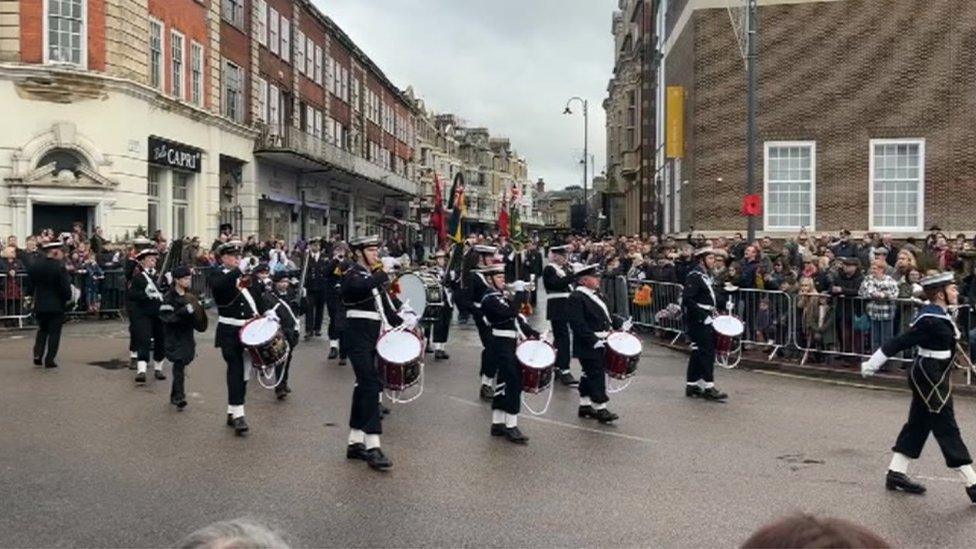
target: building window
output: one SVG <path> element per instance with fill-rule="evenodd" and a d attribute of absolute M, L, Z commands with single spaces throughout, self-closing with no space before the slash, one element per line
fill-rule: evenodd
<path fill-rule="evenodd" d="M 275 54 L 279 54 L 279 13 L 273 8 L 269 7 L 268 12 L 268 46 L 270 51 Z"/>
<path fill-rule="evenodd" d="M 183 99 L 183 88 L 184 78 L 183 74 L 184 68 L 184 36 L 180 33 L 174 30 L 171 33 L 171 94 L 178 99 Z"/>
<path fill-rule="evenodd" d="M 300 72 L 298 73 L 306 74 L 305 56 L 305 37 L 301 30 L 296 30 L 296 42 L 295 61 L 296 69 Z"/>
<path fill-rule="evenodd" d="M 771 142 L 765 144 L 765 226 L 766 230 L 789 229 L 798 229 L 802 227 L 813 227 L 815 220 L 815 173 L 816 159 L 815 142 Z"/>
<path fill-rule="evenodd" d="M 256 26 L 258 44 L 266 46 L 268 42 L 268 27 L 267 23 L 268 19 L 268 11 L 266 0 L 256 0 L 257 17 L 255 26 Z"/>
<path fill-rule="evenodd" d="M 222 0 L 222 7 L 221 14 L 224 20 L 241 29 L 244 27 L 244 0 Z"/>
<path fill-rule="evenodd" d="M 203 100 L 203 48 L 201 44 L 193 42 L 191 46 L 191 100 L 194 105 L 202 106 Z"/>
<path fill-rule="evenodd" d="M 67 63 L 85 67 L 87 63 L 86 54 L 87 46 L 86 19 L 86 0 L 46 0 L 45 5 L 47 10 L 45 20 L 46 25 L 45 42 L 45 61 L 53 63 Z"/>
<path fill-rule="evenodd" d="M 627 148 L 631 150 L 635 148 L 636 144 L 637 106 L 636 91 L 632 90 L 628 92 L 627 130 Z"/>
<path fill-rule="evenodd" d="M 234 64 L 225 60 L 223 73 L 224 115 L 235 122 L 241 123 L 244 121 L 243 100 L 244 77 L 242 69 Z"/>
<path fill-rule="evenodd" d="M 174 171 L 172 174 L 172 238 L 176 239 L 181 238 L 187 235 L 187 220 L 188 198 L 188 191 L 190 175 L 183 172 Z"/>
<path fill-rule="evenodd" d="M 925 141 L 918 139 L 898 139 L 896 140 L 871 140 L 870 167 L 871 191 L 871 230 L 914 231 L 923 230 L 924 209 Z"/>
<path fill-rule="evenodd" d="M 150 45 L 149 63 L 150 73 L 149 78 L 151 87 L 158 89 L 162 89 L 163 51 L 163 25 L 159 20 L 150 19 L 150 24 L 149 47 Z"/>
<path fill-rule="evenodd" d="M 268 125 L 269 123 L 271 133 L 276 135 L 280 134 L 281 121 L 280 116 L 281 111 L 280 107 L 281 95 L 279 88 L 274 85 L 269 85 L 268 104 L 269 108 L 268 115 Z"/>
<path fill-rule="evenodd" d="M 286 63 L 290 63 L 291 59 L 291 48 L 290 43 L 291 39 L 290 28 L 290 20 L 283 15 L 282 16 L 280 22 L 281 51 L 280 53 L 281 57 Z"/>
<path fill-rule="evenodd" d="M 255 79 L 255 85 L 257 88 L 257 114 L 258 122 L 267 123 L 268 119 L 268 82 L 263 78 L 258 75 Z"/>
<path fill-rule="evenodd" d="M 147 230 L 150 235 L 159 229 L 159 207 L 160 191 L 161 169 L 154 167 L 149 167 L 147 180 L 148 184 L 147 192 L 148 198 L 148 205 L 147 212 L 148 216 L 147 223 Z"/>
<path fill-rule="evenodd" d="M 323 83 L 322 76 L 322 64 L 323 50 L 320 46 L 316 45 L 314 47 L 314 80 L 320 87 Z"/>
<path fill-rule="evenodd" d="M 311 79 L 315 80 L 315 49 L 316 47 L 310 36 L 306 38 L 304 46 L 301 44 L 298 45 L 299 49 L 305 47 L 305 74 Z"/>

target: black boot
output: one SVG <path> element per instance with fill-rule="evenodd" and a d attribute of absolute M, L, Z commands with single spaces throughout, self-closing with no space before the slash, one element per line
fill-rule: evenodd
<path fill-rule="evenodd" d="M 42 364 L 42 358 L 38 357 L 34 356 L 36 357 L 33 357 L 33 364 L 37 366 L 41 366 Z"/>
<path fill-rule="evenodd" d="M 926 491 L 926 487 L 911 480 L 906 474 L 889 470 L 887 473 L 885 484 L 887 490 L 894 491 L 901 490 L 907 493 L 916 494 L 924 494 Z"/>
<path fill-rule="evenodd" d="M 344 357 L 340 357 L 339 362 L 338 360 L 338 365 L 343 366 L 345 366 L 347 363 L 347 359 Z"/>
<path fill-rule="evenodd" d="M 234 426 L 233 418 L 232 414 L 228 413 L 227 415 L 226 424 L 229 428 Z"/>
<path fill-rule="evenodd" d="M 137 357 L 130 357 L 129 368 L 129 370 L 136 370 L 137 368 L 137 361 L 138 361 Z"/>
<path fill-rule="evenodd" d="M 714 401 L 723 401 L 727 399 L 728 395 L 718 390 L 714 387 L 710 387 L 703 390 L 702 396 L 707 400 Z"/>
<path fill-rule="evenodd" d="M 389 415 L 392 411 L 381 402 L 380 401 L 379 406 L 379 407 L 381 415 Z"/>
<path fill-rule="evenodd" d="M 970 499 L 975 505 L 976 503 L 976 485 L 973 485 L 966 488 L 966 492 Z"/>
<path fill-rule="evenodd" d="M 143 384 L 146 382 L 147 376 L 146 378 L 146 373 L 142 372 L 136 374 L 135 378 L 135 382 L 138 384 Z"/>
<path fill-rule="evenodd" d="M 155 379 L 160 380 L 166 380 L 167 378 L 165 374 L 162 370 L 154 370 L 154 375 Z"/>
<path fill-rule="evenodd" d="M 450 356 L 445 351 L 441 350 L 437 350 L 436 352 L 435 350 L 435 360 L 445 360 L 450 358 Z"/>
<path fill-rule="evenodd" d="M 181 410 L 187 406 L 187 403 L 184 397 L 180 396 L 171 396 L 170 401 L 172 405 L 176 406 L 178 410 Z"/>
<path fill-rule="evenodd" d="M 574 377 L 569 370 L 560 371 L 558 375 L 561 383 L 566 386 L 571 387 L 579 386 L 579 382 Z"/>
<path fill-rule="evenodd" d="M 279 384 L 274 390 L 276 398 L 279 400 L 284 400 L 287 396 L 287 388 L 283 384 Z"/>
<path fill-rule="evenodd" d="M 346 458 L 352 460 L 366 460 L 366 451 L 364 443 L 354 443 L 347 446 L 347 453 Z"/>
<path fill-rule="evenodd" d="M 510 428 L 506 427 L 504 430 L 504 435 L 505 439 L 516 444 L 524 445 L 528 443 L 529 437 L 523 435 L 517 426 Z"/>
<path fill-rule="evenodd" d="M 327 358 L 330 360 L 337 358 L 339 354 L 338 349 L 334 347 L 331 347 L 330 350 L 329 354 Z"/>
<path fill-rule="evenodd" d="M 491 436 L 504 436 L 505 432 L 505 423 L 492 423 L 490 431 Z"/>
<path fill-rule="evenodd" d="M 365 451 L 365 460 L 370 467 L 376 470 L 385 470 L 392 467 L 392 463 L 383 453 L 380 448 L 376 447 Z"/>
<path fill-rule="evenodd" d="M 249 427 L 243 415 L 237 418 L 233 419 L 233 425 L 236 436 L 244 436 L 249 431 Z"/>
<path fill-rule="evenodd" d="M 479 398 L 485 401 L 489 401 L 493 400 L 494 396 L 494 389 L 488 385 L 482 384 L 480 389 Z"/>
<path fill-rule="evenodd" d="M 48 369 L 57 368 L 59 367 L 57 363 L 53 361 L 50 361 L 46 363 L 45 362 L 44 367 Z"/>
<path fill-rule="evenodd" d="M 696 385 L 686 385 L 686 389 L 685 393 L 686 397 L 695 398 L 704 396 L 704 390 L 700 386 Z"/>
<path fill-rule="evenodd" d="M 425 347 L 425 354 L 429 354 L 434 352 L 433 347 L 428 344 L 426 344 Z"/>
<path fill-rule="evenodd" d="M 618 415 L 609 411 L 608 409 L 604 408 L 603 409 L 595 410 L 595 414 L 591 416 L 598 420 L 602 424 L 607 424 L 619 419 Z"/>
<path fill-rule="evenodd" d="M 580 405 L 578 409 L 578 417 L 583 418 L 596 418 L 596 412 L 591 405 Z"/>

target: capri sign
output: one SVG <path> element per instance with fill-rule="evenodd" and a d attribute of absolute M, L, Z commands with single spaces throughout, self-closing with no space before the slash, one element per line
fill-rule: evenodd
<path fill-rule="evenodd" d="M 201 169 L 202 151 L 194 147 L 153 136 L 149 136 L 149 162 L 157 165 L 199 173 Z"/>

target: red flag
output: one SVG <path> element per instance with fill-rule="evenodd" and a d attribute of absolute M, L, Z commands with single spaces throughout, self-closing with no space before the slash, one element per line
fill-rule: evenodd
<path fill-rule="evenodd" d="M 430 218 L 430 226 L 435 229 L 437 233 L 438 245 L 444 242 L 447 237 L 445 213 L 443 207 L 442 191 L 439 179 L 436 172 L 434 172 L 434 208 Z"/>
<path fill-rule="evenodd" d="M 499 232 L 501 237 L 509 238 L 510 234 L 509 217 L 506 193 L 503 191 L 502 201 L 498 221 L 498 226 Z"/>

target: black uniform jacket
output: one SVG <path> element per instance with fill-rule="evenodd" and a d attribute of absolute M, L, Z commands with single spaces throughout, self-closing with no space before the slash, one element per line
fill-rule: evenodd
<path fill-rule="evenodd" d="M 517 292 L 512 299 L 508 299 L 499 292 L 495 291 L 488 291 L 481 299 L 481 310 L 486 322 L 492 330 L 516 331 L 516 322 L 524 335 L 529 338 L 536 338 L 540 335 L 531 327 L 519 313 L 521 306 L 525 301 L 527 296 L 527 292 Z"/>
<path fill-rule="evenodd" d="M 356 310 L 377 312 L 376 299 L 378 294 L 386 318 L 392 327 L 398 326 L 402 322 L 397 313 L 401 305 L 399 301 L 388 293 L 389 277 L 387 273 L 381 269 L 376 269 L 371 272 L 361 264 L 357 263 L 352 265 L 344 274 L 341 287 L 343 302 L 347 312 Z M 357 319 L 347 316 L 347 322 L 352 322 Z M 418 315 L 423 313 L 419 310 Z"/>
<path fill-rule="evenodd" d="M 130 314 L 133 316 L 158 316 L 159 312 L 159 308 L 162 302 L 163 295 L 157 286 L 149 273 L 140 269 L 136 269 L 128 290 L 128 298 L 130 302 Z"/>
<path fill-rule="evenodd" d="M 262 294 L 263 310 L 274 310 L 280 321 L 283 333 L 293 349 L 299 342 L 300 323 L 299 319 L 306 309 L 306 299 L 299 297 L 296 290 L 290 290 L 283 295 L 276 290 L 272 290 Z"/>
<path fill-rule="evenodd" d="M 688 275 L 685 281 L 682 293 L 682 306 L 685 323 L 688 329 L 693 325 L 701 325 L 716 310 L 719 298 L 716 294 L 712 278 L 706 274 L 702 266 L 696 266 Z"/>
<path fill-rule="evenodd" d="M 33 289 L 34 309 L 35 313 L 59 313 L 66 311 L 66 304 L 71 300 L 71 281 L 63 262 L 45 257 L 30 264 L 27 270 L 30 283 Z"/>
<path fill-rule="evenodd" d="M 560 267 L 554 264 L 549 264 L 544 268 L 542 274 L 543 282 L 547 295 L 568 293 L 572 291 L 572 285 L 574 278 L 568 266 L 564 266 Z M 547 307 L 546 320 L 562 320 L 567 318 L 568 308 L 568 297 L 551 298 L 547 297 Z"/>
<path fill-rule="evenodd" d="M 310 253 L 307 258 L 309 264 L 306 276 L 306 288 L 309 292 L 318 293 L 324 293 L 327 289 L 327 279 L 329 275 L 328 261 L 324 253 L 319 252 L 318 257 L 314 254 Z"/>
<path fill-rule="evenodd" d="M 248 320 L 264 312 L 261 301 L 253 298 L 249 290 L 238 288 L 238 279 L 243 275 L 239 268 L 229 269 L 225 267 L 218 267 L 211 270 L 208 279 L 214 301 L 217 306 L 219 317 L 237 320 Z M 218 320 L 215 337 L 215 346 L 220 347 L 225 344 L 235 347 L 240 345 L 239 336 L 240 327 L 222 323 Z"/>
<path fill-rule="evenodd" d="M 159 307 L 159 316 L 163 324 L 164 334 L 164 349 L 166 358 L 172 362 L 181 361 L 188 363 L 194 359 L 195 352 L 194 325 L 195 321 L 193 312 L 187 309 L 188 302 L 185 297 L 178 294 L 175 289 L 171 289 L 165 295 L 162 303 Z"/>
<path fill-rule="evenodd" d="M 598 332 L 608 332 L 612 329 L 620 329 L 623 322 L 617 315 L 611 315 L 601 294 L 584 287 L 580 287 L 573 291 L 567 301 L 567 315 L 573 335 L 574 356 L 582 360 L 602 358 L 605 349 L 593 349 L 597 341 L 604 338 L 597 335 Z"/>
<path fill-rule="evenodd" d="M 468 289 L 472 304 L 472 313 L 479 315 L 483 314 L 481 311 L 483 297 L 488 293 L 492 291 L 486 278 L 482 273 L 475 271 L 471 271 L 469 275 L 468 284 Z"/>

